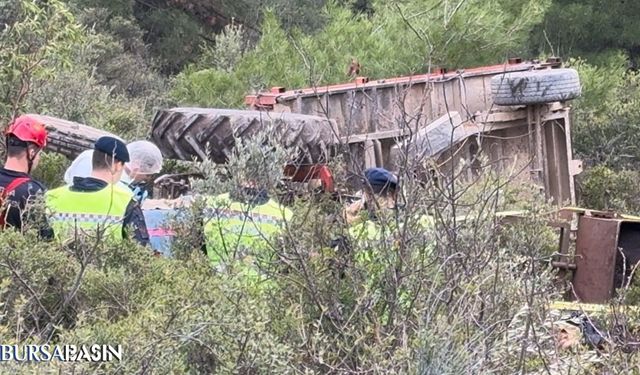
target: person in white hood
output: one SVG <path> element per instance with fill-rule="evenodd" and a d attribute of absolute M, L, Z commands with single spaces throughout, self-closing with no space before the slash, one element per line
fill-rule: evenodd
<path fill-rule="evenodd" d="M 135 186 L 146 181 L 149 177 L 160 172 L 163 162 L 163 158 L 161 152 L 157 146 L 150 142 L 142 140 L 130 143 L 126 146 L 130 156 L 130 162 L 126 163 L 124 172 L 119 183 L 124 187 L 132 190 L 136 196 L 136 200 L 141 202 L 146 196 L 145 192 Z M 77 157 L 66 171 L 64 176 L 64 180 L 67 185 L 73 185 L 73 177 L 87 177 L 91 175 L 92 171 L 92 162 L 93 150 L 86 150 Z"/>

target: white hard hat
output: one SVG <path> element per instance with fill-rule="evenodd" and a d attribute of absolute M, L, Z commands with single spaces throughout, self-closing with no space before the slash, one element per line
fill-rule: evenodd
<path fill-rule="evenodd" d="M 90 177 L 92 172 L 92 163 L 93 151 L 91 148 L 90 150 L 86 150 L 76 157 L 72 163 L 65 172 L 64 176 L 64 180 L 67 185 L 73 185 L 73 177 L 79 177 L 83 178 Z M 125 184 L 123 186 L 127 187 L 126 183 L 127 184 L 131 182 L 131 178 L 127 175 L 126 171 L 122 174 L 121 181 Z"/>
<path fill-rule="evenodd" d="M 127 145 L 127 149 L 130 155 L 130 162 L 126 164 L 130 171 L 142 174 L 154 174 L 160 172 L 163 162 L 163 158 L 159 148 L 149 141 L 135 141 Z M 67 185 L 73 185 L 73 177 L 87 177 L 91 176 L 92 170 L 92 164 L 93 150 L 91 149 L 82 152 L 72 163 L 66 171 L 64 176 L 64 180 Z M 127 176 L 123 175 L 124 180 L 131 179 Z"/>
<path fill-rule="evenodd" d="M 129 169 L 141 174 L 155 174 L 160 172 L 163 162 L 163 157 L 161 152 L 157 146 L 151 142 L 143 140 L 141 141 L 136 141 L 128 144 L 127 148 L 130 155 L 130 161 L 127 165 Z"/>
<path fill-rule="evenodd" d="M 67 185 L 73 185 L 73 177 L 89 177 L 92 172 L 92 162 L 93 150 L 89 149 L 82 152 L 72 163 L 67 169 L 64 176 L 64 180 Z"/>

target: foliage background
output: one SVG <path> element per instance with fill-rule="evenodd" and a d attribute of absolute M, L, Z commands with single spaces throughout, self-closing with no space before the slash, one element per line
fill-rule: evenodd
<path fill-rule="evenodd" d="M 508 57 L 561 56 L 580 71 L 584 95 L 574 103 L 574 146 L 578 157 L 584 159 L 588 167 L 599 165 L 610 170 L 613 181 L 635 179 L 638 154 L 638 80 L 635 68 L 639 49 L 635 33 L 639 6 L 628 2 L 562 0 L 528 1 L 500 0 L 463 0 L 459 1 L 417 0 L 406 1 L 344 0 L 193 1 L 175 0 L 58 0 L 46 4 L 33 0 L 0 0 L 0 23 L 8 25 L 0 36 L 0 120 L 5 123 L 17 113 L 36 112 L 53 115 L 111 130 L 129 139 L 147 137 L 149 122 L 156 109 L 173 105 L 189 105 L 242 108 L 244 95 L 273 86 L 298 87 L 347 81 L 346 69 L 353 58 L 361 64 L 361 74 L 374 78 L 422 72 L 437 64 L 451 69 L 503 61 Z M 587 171 L 579 180 L 583 203 L 637 213 L 638 207 L 626 197 L 634 196 L 633 191 L 611 200 L 603 197 L 611 192 L 589 188 L 598 185 L 599 174 Z M 54 176 L 55 171 L 42 174 Z"/>
<path fill-rule="evenodd" d="M 546 299 L 554 297 L 547 262 L 554 238 L 533 223 L 499 233 L 483 211 L 468 202 L 496 200 L 493 211 L 505 206 L 501 180 L 493 179 L 468 188 L 470 197 L 456 194 L 459 187 L 423 186 L 406 181 L 410 193 L 425 199 L 414 203 L 415 214 L 438 211 L 440 219 L 432 234 L 417 226 L 403 234 L 435 244 L 427 254 L 426 247 L 407 242 L 404 251 L 421 257 L 410 261 L 384 250 L 377 286 L 368 284 L 370 269 L 354 263 L 354 257 L 320 248 L 342 229 L 334 223 L 307 219 L 338 212 L 331 202 L 296 207 L 307 215 L 293 223 L 278 248 L 288 267 L 272 270 L 280 288 L 266 297 L 232 274 L 215 274 L 198 252 L 188 251 L 178 260 L 150 259 L 145 249 L 96 247 L 58 248 L 10 232 L 0 233 L 0 341 L 5 344 L 42 342 L 127 343 L 125 363 L 83 367 L 65 363 L 60 371 L 134 372 L 337 373 L 479 373 L 552 372 L 551 358 L 559 359 L 548 339 Z M 128 139 L 145 138 L 155 109 L 175 105 L 242 107 L 243 95 L 272 86 L 297 87 L 346 81 L 348 64 L 355 58 L 362 64 L 361 74 L 374 78 L 422 72 L 435 65 L 457 68 L 500 62 L 511 56 L 530 58 L 558 55 L 580 72 L 584 95 L 574 102 L 573 142 L 576 154 L 588 167 L 578 180 L 581 204 L 591 208 L 611 209 L 640 214 L 640 136 L 640 79 L 638 72 L 640 5 L 629 1 L 585 0 L 328 0 L 0 0 L 0 123 L 5 124 L 18 113 L 33 112 L 57 116 L 110 130 Z M 598 361 L 561 359 L 584 372 L 627 373 L 638 364 L 616 350 Z M 51 186 L 58 186 L 67 161 L 47 154 L 37 175 Z M 476 228 L 455 221 L 456 205 L 470 206 Z M 410 308 L 387 310 L 408 295 L 415 298 Z M 0 371 L 30 373 L 47 363 L 32 367 L 4 368 Z M 544 209 L 529 202 L 518 202 L 535 212 Z"/>

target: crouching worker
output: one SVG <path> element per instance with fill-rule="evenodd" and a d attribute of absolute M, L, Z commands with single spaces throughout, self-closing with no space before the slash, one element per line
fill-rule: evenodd
<path fill-rule="evenodd" d="M 219 269 L 235 268 L 235 273 L 243 276 L 248 281 L 262 284 L 258 290 L 264 290 L 269 285 L 260 269 L 260 265 L 269 262 L 275 255 L 273 249 L 275 237 L 280 234 L 286 221 L 291 219 L 293 213 L 268 196 L 266 188 L 258 186 L 255 182 L 244 183 L 229 193 L 210 198 L 205 223 L 206 247 L 207 253 L 214 266 Z"/>
<path fill-rule="evenodd" d="M 365 183 L 363 199 L 349 206 L 345 210 L 345 216 L 348 223 L 352 225 L 350 231 L 353 236 L 359 239 L 379 240 L 381 230 L 385 229 L 382 224 L 394 224 L 397 211 L 397 194 L 398 180 L 392 173 L 382 168 L 370 168 L 365 171 Z"/>
<path fill-rule="evenodd" d="M 46 195 L 47 206 L 51 211 L 50 221 L 56 238 L 60 240 L 72 239 L 83 233 L 96 234 L 102 239 L 119 241 L 129 237 L 131 233 L 133 238 L 142 245 L 148 245 L 149 239 L 142 211 L 138 203 L 134 199 L 132 191 L 119 185 L 125 163 L 129 162 L 129 155 L 126 145 L 121 141 L 112 137 L 101 137 L 95 144 L 92 159 L 92 171 L 90 177 L 74 177 L 72 186 L 65 186 L 49 191 Z"/>

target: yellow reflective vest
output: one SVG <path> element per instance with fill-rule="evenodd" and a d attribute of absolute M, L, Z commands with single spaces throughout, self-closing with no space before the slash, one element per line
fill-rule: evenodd
<path fill-rule="evenodd" d="M 234 256 L 243 260 L 247 263 L 251 263 L 251 259 L 267 250 L 272 237 L 280 232 L 285 221 L 291 219 L 292 212 L 270 198 L 266 203 L 259 205 L 250 205 L 246 203 L 231 200 L 228 193 L 209 199 L 205 222 L 205 235 L 207 243 L 207 252 L 212 262 L 217 264 Z"/>
<path fill-rule="evenodd" d="M 366 287 L 376 303 L 385 300 L 386 286 L 385 272 L 393 270 L 396 264 L 400 244 L 405 217 L 398 218 L 394 210 L 388 209 L 379 212 L 380 217 L 376 220 L 368 219 L 352 225 L 349 229 L 349 233 L 355 247 L 355 260 L 359 267 L 366 271 L 368 279 Z M 415 225 L 414 232 L 419 231 L 423 234 L 429 235 L 433 229 L 433 219 L 428 216 L 422 216 L 414 219 Z M 397 293 L 401 308 L 408 308 L 411 304 L 411 297 L 405 286 L 401 286 Z M 428 254 L 432 252 L 434 242 L 426 242 L 424 249 Z M 411 261 L 411 257 L 415 256 L 415 253 L 410 253 L 406 261 Z M 387 313 L 386 310 L 381 318 L 386 319 Z"/>
<path fill-rule="evenodd" d="M 72 191 L 68 185 L 46 192 L 46 207 L 50 210 L 50 223 L 57 240 L 62 240 L 73 238 L 82 233 L 90 235 L 101 235 L 104 239 L 115 240 L 123 240 L 122 234 L 123 222 L 127 207 L 131 201 L 133 196 L 132 192 L 117 185 L 111 184 L 98 191 L 89 192 L 83 191 Z"/>

